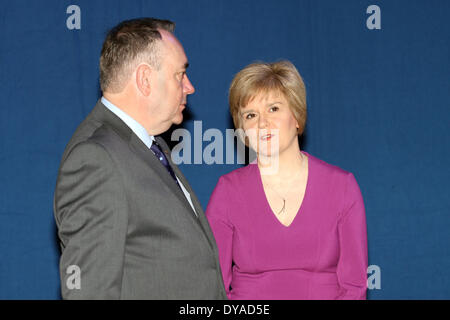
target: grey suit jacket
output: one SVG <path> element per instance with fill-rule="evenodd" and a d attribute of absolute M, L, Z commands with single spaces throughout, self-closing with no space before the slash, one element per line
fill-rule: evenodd
<path fill-rule="evenodd" d="M 219 264 L 216 244 L 200 204 L 189 184 L 175 164 L 171 164 L 177 176 L 189 192 L 198 217 L 194 213 L 185 196 L 164 167 L 154 155 L 123 121 L 98 101 L 94 109 L 80 125 L 65 149 L 58 175 L 54 199 L 54 211 L 61 247 L 60 271 L 62 297 L 66 299 L 226 299 Z M 79 267 L 80 274 L 80 289 L 73 286 L 74 269 L 67 269 L 71 266 Z M 170 156 L 168 147 L 161 137 L 156 138 L 164 152 Z"/>

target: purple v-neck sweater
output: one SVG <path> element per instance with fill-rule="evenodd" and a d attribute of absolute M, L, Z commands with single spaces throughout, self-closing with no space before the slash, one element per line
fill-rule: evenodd
<path fill-rule="evenodd" d="M 254 164 L 235 170 L 221 177 L 211 196 L 206 213 L 217 243 L 224 284 L 230 299 L 365 299 L 367 283 L 367 240 L 365 211 L 361 193 L 353 174 L 326 163 L 302 151 L 308 158 L 308 176 L 306 190 L 302 204 L 293 222 L 287 227 L 280 223 L 271 210 L 265 195 L 258 166 Z"/>

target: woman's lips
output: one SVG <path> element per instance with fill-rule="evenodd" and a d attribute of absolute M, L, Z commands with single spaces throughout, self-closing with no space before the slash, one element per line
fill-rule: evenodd
<path fill-rule="evenodd" d="M 272 139 L 271 138 L 275 135 L 271 134 L 267 134 L 263 135 L 259 138 L 264 141 L 268 141 Z"/>

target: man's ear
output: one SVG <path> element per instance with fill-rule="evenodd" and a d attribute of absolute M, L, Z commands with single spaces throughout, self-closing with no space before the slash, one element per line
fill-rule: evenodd
<path fill-rule="evenodd" d="M 151 75 L 152 71 L 151 67 L 147 64 L 142 63 L 138 66 L 136 70 L 136 83 L 137 87 L 141 93 L 145 96 L 149 96 L 149 95 L 151 91 Z"/>

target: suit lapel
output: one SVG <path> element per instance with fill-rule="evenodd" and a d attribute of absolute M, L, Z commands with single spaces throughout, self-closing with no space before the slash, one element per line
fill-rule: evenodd
<path fill-rule="evenodd" d="M 130 141 L 130 146 L 137 155 L 148 161 L 149 166 L 171 190 L 173 194 L 177 197 L 184 206 L 193 221 L 193 223 L 199 227 L 213 251 L 215 251 L 215 242 L 202 208 L 195 194 L 184 176 L 178 168 L 172 161 L 168 147 L 162 138 L 156 137 L 158 143 L 165 154 L 177 177 L 183 184 L 190 195 L 193 204 L 196 211 L 196 214 L 192 209 L 192 208 L 183 192 L 170 175 L 165 167 L 161 163 L 153 153 L 137 136 L 133 134 Z"/>
<path fill-rule="evenodd" d="M 211 230 L 201 205 L 192 188 L 189 183 L 185 177 L 179 169 L 172 161 L 170 151 L 165 141 L 160 137 L 156 137 L 157 142 L 161 147 L 165 153 L 176 175 L 183 184 L 190 195 L 193 204 L 198 216 L 196 219 L 200 225 L 208 241 L 213 249 L 216 247 L 214 237 Z M 195 213 L 192 212 L 192 208 L 191 211 L 194 215 Z"/>
<path fill-rule="evenodd" d="M 167 170 L 164 166 L 157 158 L 149 148 L 134 134 L 133 134 L 130 140 L 130 148 L 142 159 L 147 163 L 150 169 L 154 171 L 159 178 L 183 204 L 187 210 L 195 216 L 195 214 L 181 189 L 179 187 L 170 175 Z"/>
<path fill-rule="evenodd" d="M 193 213 L 195 218 L 197 219 L 197 215 L 199 216 L 203 215 L 203 210 L 200 205 L 197 199 L 193 190 L 185 177 L 179 169 L 178 166 L 173 163 L 170 150 L 163 138 L 157 136 L 155 138 L 163 151 L 170 164 L 176 175 L 186 189 L 190 196 L 193 205 L 197 214 L 194 213 L 189 203 L 189 210 Z M 183 192 L 181 192 L 184 199 L 188 202 Z M 181 191 L 178 187 L 177 185 L 177 189 Z"/>
<path fill-rule="evenodd" d="M 176 165 L 172 162 L 170 150 L 162 137 L 155 137 L 157 141 L 160 145 L 176 175 L 183 184 L 190 195 L 193 204 L 198 216 L 194 213 L 187 199 L 182 191 L 164 167 L 153 153 L 127 125 L 117 116 L 102 104 L 100 99 L 91 113 L 89 117 L 110 127 L 123 139 L 128 142 L 131 150 L 148 165 L 148 166 L 156 175 L 172 192 L 179 200 L 190 214 L 195 224 L 199 226 L 214 251 L 215 245 L 213 236 L 203 210 L 193 190 L 184 176 Z"/>

